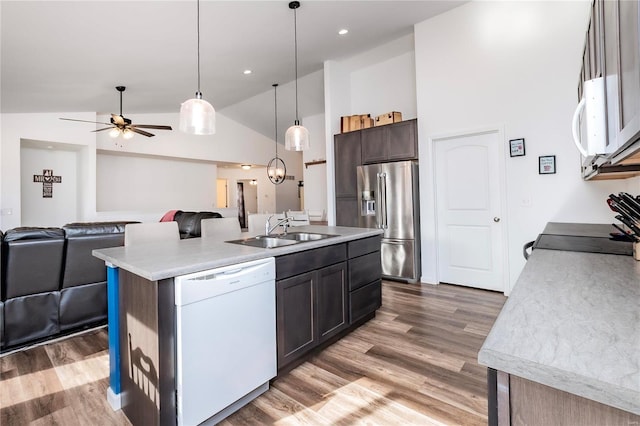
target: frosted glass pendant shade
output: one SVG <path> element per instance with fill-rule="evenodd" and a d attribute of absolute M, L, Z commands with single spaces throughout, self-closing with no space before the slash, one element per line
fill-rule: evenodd
<path fill-rule="evenodd" d="M 309 133 L 307 129 L 299 124 L 300 123 L 296 120 L 294 125 L 288 128 L 285 135 L 285 149 L 292 151 L 301 151 L 310 148 L 310 142 Z"/>
<path fill-rule="evenodd" d="M 215 110 L 211 104 L 201 98 L 201 94 L 197 93 L 196 98 L 190 99 L 181 104 L 179 125 L 179 129 L 185 133 L 199 135 L 210 135 L 215 133 Z"/>

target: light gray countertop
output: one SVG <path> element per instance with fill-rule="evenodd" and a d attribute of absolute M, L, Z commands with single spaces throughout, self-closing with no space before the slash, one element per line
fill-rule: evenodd
<path fill-rule="evenodd" d="M 640 263 L 628 256 L 536 249 L 532 254 L 479 353 L 478 360 L 480 364 L 640 415 Z"/>
<path fill-rule="evenodd" d="M 108 263 L 126 270 L 146 279 L 153 281 L 238 263 L 259 259 L 278 256 L 382 234 L 383 230 L 375 229 L 310 225 L 300 227 L 290 228 L 290 232 L 310 232 L 339 235 L 335 237 L 274 248 L 265 249 L 224 242 L 216 239 L 200 238 L 194 238 L 168 242 L 160 244 L 157 243 L 93 250 L 92 254 Z M 248 238 L 252 234 L 244 233 L 238 238 Z"/>

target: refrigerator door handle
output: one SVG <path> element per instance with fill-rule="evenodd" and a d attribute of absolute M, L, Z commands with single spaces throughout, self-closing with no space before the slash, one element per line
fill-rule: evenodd
<path fill-rule="evenodd" d="M 378 193 L 376 203 L 377 205 L 375 211 L 376 223 L 376 227 L 380 229 L 382 229 L 381 211 L 382 207 L 381 177 L 381 173 L 377 173 L 376 176 L 377 189 Z"/>
<path fill-rule="evenodd" d="M 380 204 L 379 208 L 381 211 L 382 223 L 380 227 L 383 229 L 388 229 L 387 205 L 386 182 L 386 173 L 380 173 L 378 178 L 380 199 Z"/>

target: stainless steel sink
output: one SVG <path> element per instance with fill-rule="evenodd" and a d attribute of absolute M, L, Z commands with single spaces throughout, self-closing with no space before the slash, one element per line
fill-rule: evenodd
<path fill-rule="evenodd" d="M 296 241 L 288 240 L 279 238 L 262 236 L 257 236 L 259 237 L 255 237 L 244 239 L 227 241 L 225 242 L 244 245 L 261 248 L 271 248 L 280 247 L 299 243 Z"/>
<path fill-rule="evenodd" d="M 309 241 L 313 241 L 320 240 L 337 236 L 337 235 L 326 234 L 303 232 L 291 232 L 284 235 L 279 236 L 279 238 L 301 242 Z"/>
<path fill-rule="evenodd" d="M 289 232 L 291 233 L 276 235 L 261 235 L 245 239 L 227 241 L 225 242 L 261 248 L 272 248 L 286 246 L 304 242 L 315 241 L 338 236 L 336 235 L 304 232 Z"/>

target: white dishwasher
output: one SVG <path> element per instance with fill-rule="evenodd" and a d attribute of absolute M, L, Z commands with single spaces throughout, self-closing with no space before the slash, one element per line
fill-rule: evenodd
<path fill-rule="evenodd" d="M 176 367 L 177 417 L 179 425 L 215 424 L 223 419 L 268 389 L 270 379 L 277 374 L 275 292 L 275 258 L 267 258 L 181 276 L 175 278 L 176 331 Z"/>

